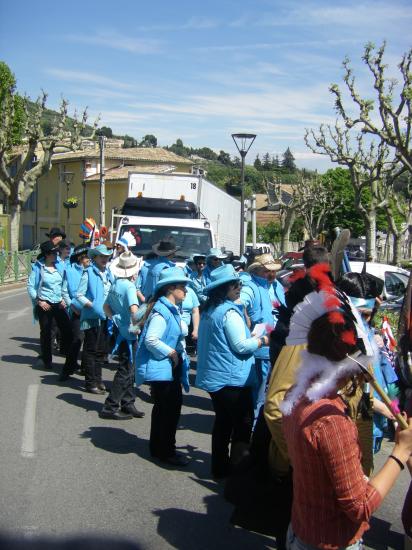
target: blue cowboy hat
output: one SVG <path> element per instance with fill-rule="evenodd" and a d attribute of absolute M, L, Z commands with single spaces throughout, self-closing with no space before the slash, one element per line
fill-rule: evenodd
<path fill-rule="evenodd" d="M 167 285 L 186 284 L 190 283 L 192 281 L 186 277 L 183 271 L 180 267 L 171 267 L 163 270 L 160 274 L 159 279 L 156 285 L 155 289 L 155 293 L 161 288 Z"/>
<path fill-rule="evenodd" d="M 227 254 L 224 252 L 223 252 L 221 248 L 210 248 L 207 254 L 206 259 L 216 258 L 219 259 L 225 259 L 227 258 Z"/>
<path fill-rule="evenodd" d="M 106 245 L 102 244 L 99 245 L 93 248 L 89 248 L 88 253 L 89 258 L 92 259 L 99 255 L 106 256 L 111 256 L 113 253 L 113 251 L 109 250 Z"/>
<path fill-rule="evenodd" d="M 227 283 L 233 282 L 240 281 L 239 274 L 235 270 L 231 264 L 226 264 L 213 270 L 210 275 L 211 281 L 204 289 L 203 291 L 206 295 L 212 290 L 218 287 Z"/>

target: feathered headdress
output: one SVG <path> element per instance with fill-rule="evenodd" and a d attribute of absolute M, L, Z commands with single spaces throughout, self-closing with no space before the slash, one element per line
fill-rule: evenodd
<path fill-rule="evenodd" d="M 359 314 L 345 295 L 336 289 L 330 276 L 330 267 L 326 264 L 317 264 L 309 270 L 310 277 L 316 282 L 318 290 L 306 295 L 303 301 L 295 307 L 290 324 L 290 331 L 286 341 L 286 345 L 299 345 L 308 343 L 308 335 L 314 321 L 327 315 L 327 321 L 332 325 L 337 325 L 336 335 L 338 334 L 341 342 L 351 347 L 356 345 L 364 351 L 364 359 L 369 362 L 373 352 Z M 285 414 L 290 414 L 297 400 L 304 395 L 311 400 L 317 400 L 329 394 L 336 386 L 338 380 L 350 373 L 359 372 L 359 367 L 348 358 L 341 361 L 332 361 L 321 355 L 302 350 L 301 355 L 302 362 L 296 374 L 296 385 L 287 393 L 280 410 Z M 348 318 L 351 322 L 353 329 L 346 328 Z"/>

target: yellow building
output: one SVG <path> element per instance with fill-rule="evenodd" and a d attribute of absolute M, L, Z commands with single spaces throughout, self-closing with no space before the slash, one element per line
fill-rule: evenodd
<path fill-rule="evenodd" d="M 92 217 L 99 223 L 100 164 L 99 151 L 95 146 L 79 151 L 53 154 L 52 167 L 49 173 L 39 179 L 37 189 L 37 220 L 36 241 L 41 242 L 46 239 L 45 235 L 52 226 L 59 226 L 65 229 L 67 237 L 76 243 L 80 241 L 78 234 L 81 224 L 86 217 Z M 128 188 L 128 175 L 130 171 L 188 173 L 192 172 L 193 162 L 162 148 L 123 148 L 110 146 L 110 141 L 105 149 L 105 213 L 105 225 L 110 227 L 112 208 L 121 208 L 127 196 Z M 64 203 L 69 198 L 78 198 L 77 208 L 65 208 Z"/>

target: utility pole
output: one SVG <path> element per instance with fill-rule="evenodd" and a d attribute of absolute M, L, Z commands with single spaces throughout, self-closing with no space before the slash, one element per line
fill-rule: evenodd
<path fill-rule="evenodd" d="M 105 226 L 105 140 L 106 140 L 105 136 L 99 136 L 100 160 L 100 200 L 99 209 L 100 217 L 99 221 L 100 227 Z"/>
<path fill-rule="evenodd" d="M 252 231 L 252 239 L 253 249 L 257 248 L 256 247 L 256 195 L 253 194 L 251 197 L 251 211 Z"/>

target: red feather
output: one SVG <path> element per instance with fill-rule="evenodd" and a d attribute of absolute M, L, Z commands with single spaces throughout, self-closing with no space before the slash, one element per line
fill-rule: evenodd
<path fill-rule="evenodd" d="M 329 313 L 328 318 L 331 324 L 344 324 L 345 322 L 344 318 L 341 312 L 337 311 L 334 311 Z"/>
<path fill-rule="evenodd" d="M 354 332 L 350 330 L 346 330 L 348 331 L 344 331 L 341 336 L 341 340 L 345 343 L 349 345 L 355 345 L 356 343 L 356 338 Z"/>
<path fill-rule="evenodd" d="M 317 264 L 311 267 L 308 272 L 310 277 L 317 283 L 319 290 L 327 291 L 331 291 L 333 287 L 333 284 L 329 276 L 330 272 L 330 268 L 329 264 L 321 263 L 322 264 Z"/>

